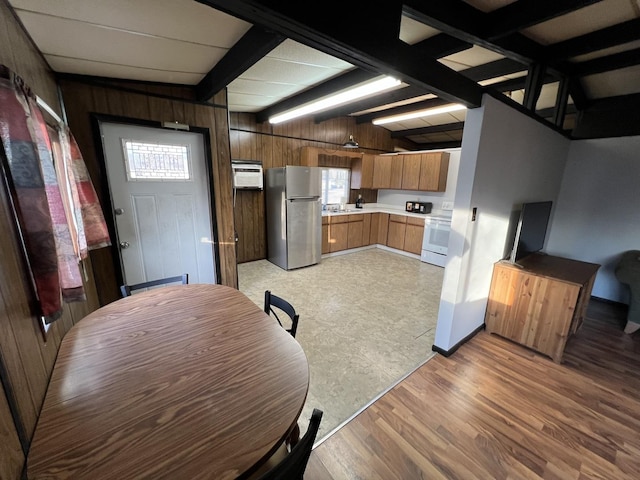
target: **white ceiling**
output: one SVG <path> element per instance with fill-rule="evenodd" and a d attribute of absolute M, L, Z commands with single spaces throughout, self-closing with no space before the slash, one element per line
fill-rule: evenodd
<path fill-rule="evenodd" d="M 196 85 L 253 25 L 192 0 L 8 0 L 48 63 L 55 72 L 179 84 Z M 351 64 L 290 40 L 286 40 L 228 85 L 229 111 L 234 112 L 257 112 L 284 99 L 354 68 Z M 605 0 L 580 10 L 525 29 L 523 33 L 541 44 L 546 45 L 635 18 L 640 18 L 640 0 Z M 640 67 L 636 66 L 587 77 L 583 80 L 585 91 L 592 99 L 640 91 Z M 457 71 L 503 58 L 500 54 L 475 46 L 470 49 L 440 59 L 441 63 Z M 437 116 L 385 125 L 390 131 L 463 121 L 466 112 L 456 112 Z M 439 33 L 436 29 L 403 17 L 400 36 L 405 42 L 413 44 Z M 470 4 L 486 12 L 513 2 L 511 0 L 466 0 Z M 557 83 L 544 86 L 538 107 L 554 105 Z M 514 74 L 484 81 L 483 86 L 527 74 L 525 70 Z M 638 47 L 639 41 L 615 48 L 619 51 Z M 588 58 L 595 58 L 609 52 L 603 51 L 589 54 Z M 522 92 L 512 92 L 511 97 L 518 100 Z"/>

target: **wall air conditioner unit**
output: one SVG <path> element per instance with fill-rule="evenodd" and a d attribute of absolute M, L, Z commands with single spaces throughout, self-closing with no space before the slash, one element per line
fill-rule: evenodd
<path fill-rule="evenodd" d="M 251 161 L 245 161 L 235 160 L 232 161 L 233 183 L 235 189 L 250 190 L 263 190 L 263 170 L 261 162 Z"/>

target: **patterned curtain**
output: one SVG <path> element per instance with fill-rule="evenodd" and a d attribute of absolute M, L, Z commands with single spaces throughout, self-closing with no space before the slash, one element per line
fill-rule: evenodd
<path fill-rule="evenodd" d="M 60 317 L 62 312 L 62 301 L 83 301 L 85 297 L 79 261 L 86 257 L 87 249 L 110 245 L 107 229 L 92 186 L 89 181 L 84 164 L 70 132 L 64 126 L 57 132 L 48 127 L 32 93 L 21 78 L 0 64 L 0 135 L 3 156 L 2 169 L 11 194 L 17 227 L 21 238 L 30 275 L 42 315 L 48 324 Z M 90 225 L 91 230 L 87 236 L 85 225 Z"/>

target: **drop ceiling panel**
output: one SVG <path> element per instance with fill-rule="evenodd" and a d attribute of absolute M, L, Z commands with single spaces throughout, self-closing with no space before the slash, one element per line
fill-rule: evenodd
<path fill-rule="evenodd" d="M 567 14 L 528 28 L 522 31 L 523 34 L 543 45 L 548 45 L 604 28 L 628 20 L 639 17 L 640 12 L 635 0 L 604 0 Z"/>
<path fill-rule="evenodd" d="M 72 19 L 120 29 L 226 48 L 230 48 L 251 26 L 250 24 L 192 0 L 120 0 L 98 1 L 76 0 L 53 1 L 49 0 L 11 0 L 10 2 L 22 16 L 21 10 L 44 13 L 55 17 Z"/>
<path fill-rule="evenodd" d="M 334 69 L 344 71 L 355 68 L 354 66 L 344 61 L 289 39 L 287 39 L 271 51 L 267 56 L 268 58 L 312 66 L 316 66 Z"/>
<path fill-rule="evenodd" d="M 202 74 L 197 73 L 193 74 L 187 73 L 166 71 L 127 66 L 127 67 L 98 62 L 45 55 L 45 58 L 53 70 L 72 74 L 87 75 L 154 82 L 167 83 L 172 83 L 186 85 L 193 85 L 198 83 L 202 78 Z"/>
<path fill-rule="evenodd" d="M 336 69 L 285 61 L 268 57 L 265 58 L 251 67 L 239 78 L 252 80 L 263 81 L 268 78 L 270 82 L 306 86 L 311 86 L 334 76 L 341 72 Z"/>
<path fill-rule="evenodd" d="M 613 47 L 604 49 L 598 51 L 572 58 L 571 61 L 582 62 L 614 54 L 638 48 L 640 48 L 640 40 L 635 41 L 627 43 Z"/>
<path fill-rule="evenodd" d="M 587 94 L 590 98 L 602 98 L 637 93 L 640 76 L 640 65 L 635 66 L 604 73 L 589 76 L 582 78 L 582 84 Z"/>
<path fill-rule="evenodd" d="M 268 96 L 262 95 L 256 95 L 236 93 L 229 91 L 227 95 L 228 97 L 228 104 L 234 106 L 232 111 L 230 107 L 230 111 L 244 113 L 257 112 L 271 105 L 275 100 L 279 100 Z"/>
<path fill-rule="evenodd" d="M 269 96 L 271 101 L 278 98 L 285 97 L 295 94 L 299 90 L 299 86 L 294 84 L 290 84 L 252 80 L 241 78 L 234 80 L 229 88 L 229 90 L 235 93 L 240 94 L 260 95 Z"/>
<path fill-rule="evenodd" d="M 516 0 L 465 0 L 465 2 L 486 13 L 497 9 L 514 2 Z"/>
<path fill-rule="evenodd" d="M 471 48 L 439 59 L 440 62 L 457 71 L 467 68 L 502 59 L 504 58 L 504 56 L 479 46 L 474 46 Z"/>
<path fill-rule="evenodd" d="M 221 48 L 201 45 L 147 35 L 141 35 L 81 22 L 25 12 L 21 12 L 20 18 L 32 35 L 33 39 L 43 54 L 88 60 L 113 64 L 187 73 L 205 73 L 218 61 L 223 57 L 227 50 Z"/>
<path fill-rule="evenodd" d="M 441 32 L 434 28 L 403 15 L 401 19 L 400 31 L 399 38 L 406 43 L 412 45 L 436 35 Z"/>

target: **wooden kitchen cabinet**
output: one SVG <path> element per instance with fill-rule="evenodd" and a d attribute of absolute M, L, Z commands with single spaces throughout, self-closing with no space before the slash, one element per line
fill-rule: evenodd
<path fill-rule="evenodd" d="M 408 154 L 403 156 L 403 167 L 401 188 L 404 190 L 417 190 L 419 189 L 422 158 L 422 154 Z"/>
<path fill-rule="evenodd" d="M 336 216 L 330 217 L 329 224 L 329 251 L 334 252 L 347 249 L 348 243 L 348 228 L 349 224 L 347 215 Z"/>
<path fill-rule="evenodd" d="M 323 215 L 322 220 L 322 254 L 330 253 L 330 247 L 329 224 L 329 217 Z"/>
<path fill-rule="evenodd" d="M 351 165 L 351 189 L 373 189 L 374 165 L 374 155 L 370 154 L 363 154 L 362 158 L 353 158 Z"/>
<path fill-rule="evenodd" d="M 389 247 L 403 250 L 404 246 L 406 227 L 407 217 L 403 215 L 390 214 L 389 221 L 387 241 L 386 245 Z"/>
<path fill-rule="evenodd" d="M 362 214 L 363 220 L 362 244 L 364 246 L 371 245 L 371 224 L 372 216 L 371 212 L 366 214 Z"/>
<path fill-rule="evenodd" d="M 450 154 L 447 152 L 423 153 L 420 160 L 420 172 L 418 189 L 421 191 L 429 191 L 442 192 L 446 191 L 446 187 Z"/>
<path fill-rule="evenodd" d="M 391 168 L 392 165 L 391 160 L 391 156 L 386 156 L 376 155 L 374 158 L 374 165 L 372 183 L 372 189 L 386 189 L 390 188 Z"/>
<path fill-rule="evenodd" d="M 348 228 L 348 239 L 347 248 L 357 248 L 363 246 L 363 224 L 364 216 L 361 214 L 357 214 L 353 215 L 349 215 Z"/>
<path fill-rule="evenodd" d="M 376 213 L 372 219 L 372 238 L 375 233 L 375 239 L 373 238 L 371 239 L 371 243 L 386 245 L 387 242 L 389 219 L 390 214 L 384 213 Z M 373 228 L 375 223 L 375 229 Z"/>
<path fill-rule="evenodd" d="M 565 258 L 541 254 L 531 254 L 515 264 L 504 261 L 498 262 L 494 266 L 485 319 L 486 329 L 489 333 L 494 333 L 549 356 L 557 363 L 561 362 L 565 346 L 569 337 L 579 329 L 584 318 L 599 265 Z"/>
<path fill-rule="evenodd" d="M 403 249 L 408 252 L 419 255 L 421 254 L 425 223 L 423 218 L 407 217 L 407 222 Z"/>

